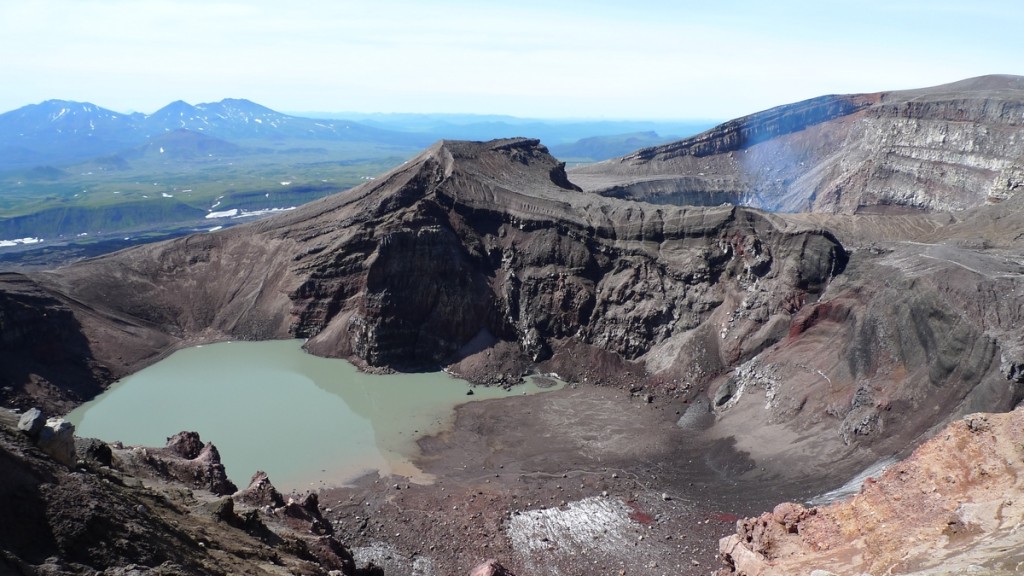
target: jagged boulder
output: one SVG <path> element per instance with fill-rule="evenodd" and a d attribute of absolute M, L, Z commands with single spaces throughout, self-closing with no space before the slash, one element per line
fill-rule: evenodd
<path fill-rule="evenodd" d="M 217 448 L 211 443 L 203 444 L 197 432 L 181 432 L 168 439 L 167 445 L 163 449 L 136 448 L 131 452 L 143 465 L 156 471 L 163 476 L 175 479 L 198 488 L 206 489 L 218 495 L 231 495 L 239 490 L 228 478 Z"/>
<path fill-rule="evenodd" d="M 235 494 L 234 498 L 238 500 L 254 506 L 263 507 L 269 507 L 273 509 L 279 508 L 285 505 L 284 498 L 271 482 L 266 472 L 260 470 L 253 475 L 248 486 L 241 491 Z"/>
<path fill-rule="evenodd" d="M 329 534 L 333 532 L 333 527 L 330 522 L 323 518 L 319 505 L 319 500 L 316 493 L 310 492 L 297 501 L 293 499 L 289 498 L 283 509 L 284 515 L 288 517 L 300 520 L 309 523 L 309 530 L 315 534 Z"/>
<path fill-rule="evenodd" d="M 37 438 L 46 424 L 46 418 L 39 408 L 31 408 L 22 414 L 19 419 L 17 427 L 21 431 L 25 433 L 32 438 Z"/>
<path fill-rule="evenodd" d="M 100 440 L 92 438 L 75 438 L 75 447 L 77 458 L 88 463 L 90 462 L 100 466 L 105 466 L 110 467 L 113 463 L 113 457 L 110 445 Z"/>
<path fill-rule="evenodd" d="M 182 458 L 190 460 L 195 459 L 200 456 L 205 444 L 201 441 L 200 436 L 197 432 L 189 431 L 184 431 L 167 438 L 166 448 Z"/>

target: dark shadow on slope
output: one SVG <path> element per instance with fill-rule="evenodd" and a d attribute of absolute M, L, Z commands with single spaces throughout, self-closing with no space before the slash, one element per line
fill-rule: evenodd
<path fill-rule="evenodd" d="M 91 349 L 79 323 L 70 308 L 23 275 L 8 273 L 0 275 L 0 373 L 3 385 L 0 389 L 0 404 L 10 407 L 28 408 L 37 402 L 32 398 L 42 395 L 50 399 L 43 407 L 52 412 L 61 412 L 98 394 L 109 379 L 109 373 L 94 360 Z"/>

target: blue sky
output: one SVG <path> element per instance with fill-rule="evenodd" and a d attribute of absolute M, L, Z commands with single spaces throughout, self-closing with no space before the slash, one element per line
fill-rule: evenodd
<path fill-rule="evenodd" d="M 151 112 L 177 98 L 196 103 L 238 96 L 284 111 L 432 112 L 505 114 L 547 118 L 730 118 L 817 95 L 922 87 L 989 73 L 1024 74 L 1024 4 L 1018 0 L 928 1 L 710 1 L 695 2 L 517 1 L 280 0 L 0 0 L 0 112 L 52 98 L 87 101 L 118 111 Z"/>

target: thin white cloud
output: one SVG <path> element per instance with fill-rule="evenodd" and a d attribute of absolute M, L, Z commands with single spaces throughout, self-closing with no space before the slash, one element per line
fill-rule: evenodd
<path fill-rule="evenodd" d="M 120 111 L 152 111 L 176 98 L 196 102 L 239 96 L 285 110 L 425 111 L 499 113 L 534 116 L 645 117 L 730 117 L 824 93 L 880 90 L 937 84 L 984 73 L 1023 73 L 1024 39 L 1014 31 L 1024 25 L 1024 9 L 1011 2 L 860 2 L 855 5 L 790 1 L 771 3 L 744 1 L 705 3 L 650 2 L 642 5 L 605 2 L 421 2 L 392 0 L 331 2 L 152 0 L 48 0 L 5 3 L 0 24 L 0 71 L 5 79 L 0 111 L 49 98 L 83 99 Z"/>

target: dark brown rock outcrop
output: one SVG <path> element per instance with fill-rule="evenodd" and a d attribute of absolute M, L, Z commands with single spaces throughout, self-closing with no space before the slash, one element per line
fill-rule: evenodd
<path fill-rule="evenodd" d="M 236 492 L 237 488 L 228 478 L 216 447 L 211 443 L 203 443 L 197 432 L 181 432 L 168 439 L 166 448 L 136 448 L 130 453 L 134 464 L 140 467 L 148 467 L 163 477 L 173 479 L 184 484 L 209 491 L 218 495 L 228 495 Z"/>
<path fill-rule="evenodd" d="M 83 323 L 84 333 L 106 359 L 152 343 L 152 329 L 179 343 L 220 337 L 251 338 L 308 337 L 307 349 L 319 355 L 349 358 L 365 366 L 408 368 L 434 367 L 455 361 L 462 372 L 475 381 L 495 378 L 473 370 L 488 351 L 511 352 L 504 367 L 521 367 L 547 361 L 571 378 L 614 381 L 626 373 L 640 380 L 664 372 L 666 379 L 700 382 L 784 336 L 790 314 L 815 299 L 845 264 L 847 254 L 831 235 L 814 229 L 800 229 L 754 210 L 733 207 L 693 208 L 643 206 L 582 193 L 567 180 L 562 166 L 535 140 L 516 139 L 483 143 L 443 142 L 374 183 L 256 224 L 130 250 L 39 276 L 39 280 L 69 302 L 87 303 L 97 314 Z M 728 342 L 706 343 L 714 331 L 707 322 L 723 302 L 745 298 L 747 314 L 741 331 Z M 612 353 L 621 369 L 599 372 L 567 360 L 569 350 L 591 356 Z M 114 318 L 136 327 L 132 332 L 110 330 Z M 111 369 L 116 373 L 131 369 L 127 362 Z M 480 351 L 468 345 L 490 340 Z"/>
<path fill-rule="evenodd" d="M 92 575 L 97 574 L 207 575 L 212 574 L 277 574 L 282 572 L 312 576 L 355 573 L 351 552 L 331 536 L 310 534 L 311 523 L 293 519 L 284 520 L 231 500 L 171 479 L 146 466 L 137 467 L 136 448 L 111 447 L 96 440 L 79 439 L 81 462 L 72 471 L 32 445 L 28 436 L 14 429 L 19 417 L 0 408 L 0 531 L 0 574 Z M 316 502 L 307 503 L 306 513 L 320 515 L 310 507 Z"/>
<path fill-rule="evenodd" d="M 1024 317 L 1024 270 L 1019 263 L 1024 252 L 1024 196 L 1014 196 L 1001 203 L 971 209 L 957 215 L 790 216 L 804 223 L 817 222 L 834 230 L 851 252 L 850 262 L 817 302 L 794 314 L 787 337 L 710 386 L 717 428 L 724 437 L 735 436 L 739 447 L 765 460 L 765 467 L 784 471 L 797 454 L 809 466 L 819 459 L 866 463 L 899 454 L 936 431 L 945 420 L 973 412 L 1010 410 L 1021 401 L 1024 390 L 1018 376 L 1024 355 L 1024 336 L 1018 328 Z M 779 442 L 765 442 L 766 428 Z"/>
<path fill-rule="evenodd" d="M 271 482 L 267 474 L 263 471 L 257 471 L 250 480 L 249 486 L 235 495 L 235 498 L 250 505 L 261 507 L 279 508 L 285 505 L 284 498 Z"/>

